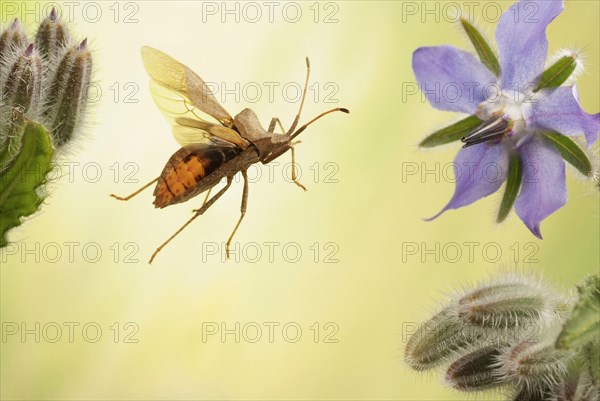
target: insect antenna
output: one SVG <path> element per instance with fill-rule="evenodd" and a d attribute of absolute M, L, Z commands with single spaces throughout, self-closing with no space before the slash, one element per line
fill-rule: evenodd
<path fill-rule="evenodd" d="M 294 139 L 296 137 L 302 132 L 311 124 L 313 123 L 322 117 L 326 115 L 334 112 L 339 111 L 346 113 L 349 113 L 349 110 L 345 108 L 336 108 L 329 110 L 320 114 L 316 117 L 311 120 L 298 129 L 296 132 L 291 135 L 290 140 Z"/>
<path fill-rule="evenodd" d="M 289 130 L 286 135 L 291 135 L 289 134 L 293 133 L 299 122 L 300 117 L 303 107 L 306 96 L 309 79 L 310 73 L 310 64 L 309 59 L 310 58 L 306 57 L 306 62 L 307 70 L 305 83 L 302 96 L 301 101 L 300 107 L 298 113 L 295 118 Z"/>

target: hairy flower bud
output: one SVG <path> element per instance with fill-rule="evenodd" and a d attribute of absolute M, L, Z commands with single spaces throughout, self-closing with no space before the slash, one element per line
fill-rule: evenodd
<path fill-rule="evenodd" d="M 7 72 L 7 77 L 2 88 L 2 106 L 0 110 L 0 116 L 2 120 L 0 127 L 0 169 L 3 169 L 14 156 L 20 147 L 20 140 L 24 125 L 24 117 L 34 118 L 37 116 L 41 95 L 42 67 L 41 60 L 31 43 L 11 64 L 6 66 Z"/>
<path fill-rule="evenodd" d="M 28 45 L 27 37 L 26 34 L 16 18 L 15 18 L 9 27 L 4 30 L 0 35 L 0 67 L 7 61 L 8 54 L 12 51 L 24 50 Z"/>
<path fill-rule="evenodd" d="M 68 30 L 64 23 L 61 22 L 58 17 L 55 8 L 53 8 L 49 16 L 42 21 L 37 31 L 35 40 L 36 46 L 41 55 L 46 58 L 51 60 L 59 56 L 63 50 L 68 44 L 70 39 L 70 35 Z"/>
<path fill-rule="evenodd" d="M 485 333 L 480 327 L 467 326 L 456 317 L 456 311 L 451 306 L 438 313 L 422 326 L 412 335 L 407 344 L 405 352 L 405 360 L 410 367 L 416 370 L 421 371 L 433 368 L 450 360 L 460 352 L 469 349 L 485 341 Z"/>
<path fill-rule="evenodd" d="M 91 77 L 92 63 L 92 57 L 87 45 L 87 39 L 82 41 L 79 45 L 73 46 L 67 51 L 57 65 L 55 72 L 50 82 L 46 100 L 46 109 L 43 116 L 43 120 L 53 136 L 56 146 L 60 147 L 70 141 L 82 122 L 87 102 L 87 92 Z"/>
<path fill-rule="evenodd" d="M 521 387 L 532 389 L 541 389 L 555 385 L 565 376 L 570 359 L 573 356 L 568 352 L 555 349 L 552 344 L 530 340 L 524 340 L 504 350 L 499 357 L 497 366 L 501 369 L 503 376 Z"/>
<path fill-rule="evenodd" d="M 504 383 L 496 365 L 499 356 L 501 352 L 499 348 L 494 346 L 487 346 L 477 349 L 465 355 L 451 364 L 447 371 L 445 378 L 446 383 L 453 388 L 462 391 L 480 391 L 505 384 Z"/>
<path fill-rule="evenodd" d="M 556 302 L 549 296 L 547 291 L 539 285 L 529 282 L 523 278 L 509 277 L 503 281 L 482 286 L 467 293 L 458 300 L 458 317 L 464 322 L 490 328 L 522 328 L 531 324 L 546 323 L 554 317 L 557 307 Z"/>
<path fill-rule="evenodd" d="M 20 54 L 12 65 L 7 66 L 8 75 L 5 83 L 2 89 L 2 97 L 5 107 L 18 108 L 24 114 L 34 115 L 37 111 L 37 105 L 39 104 L 41 93 L 42 71 L 42 65 L 41 60 L 32 43 Z"/>

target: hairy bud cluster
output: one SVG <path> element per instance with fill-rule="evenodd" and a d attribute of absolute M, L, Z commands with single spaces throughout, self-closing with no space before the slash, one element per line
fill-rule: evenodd
<path fill-rule="evenodd" d="M 19 21 L 15 19 L 0 35 L 0 91 L 1 95 L 0 114 L 2 121 L 0 128 L 0 154 L 4 154 L 3 165 L 10 161 L 9 155 L 18 151 L 19 137 L 27 120 L 41 123 L 51 135 L 55 147 L 59 148 L 68 143 L 80 130 L 84 117 L 88 89 L 91 78 L 92 58 L 86 39 L 79 43 L 73 42 L 67 26 L 58 18 L 55 8 L 39 25 L 33 44 L 30 43 Z"/>
<path fill-rule="evenodd" d="M 598 400 L 600 389 L 598 374 L 598 329 L 600 325 L 600 317 L 594 307 L 600 306 L 600 280 L 591 277 L 580 289 L 580 295 L 576 302 L 535 280 L 521 275 L 509 274 L 454 295 L 449 303 L 410 337 L 405 350 L 405 362 L 418 372 L 446 365 L 444 381 L 448 386 L 463 392 L 477 392 L 499 387 L 515 400 L 568 401 Z"/>
<path fill-rule="evenodd" d="M 0 32 L 0 214 L 0 249 L 8 244 L 7 232 L 22 224 L 22 219 L 35 213 L 41 205 L 46 194 L 41 188 L 46 182 L 46 177 L 54 165 L 54 156 L 75 138 L 80 131 L 84 121 L 88 88 L 91 80 L 92 58 L 86 39 L 80 42 L 73 41 L 67 27 L 58 17 L 56 10 L 52 9 L 51 13 L 39 25 L 34 40 L 30 43 L 23 28 L 17 19 Z"/>

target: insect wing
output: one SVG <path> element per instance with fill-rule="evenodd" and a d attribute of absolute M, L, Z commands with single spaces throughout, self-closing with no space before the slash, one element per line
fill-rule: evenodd
<path fill-rule="evenodd" d="M 145 68 L 152 79 L 150 83 L 150 89 L 154 100 L 161 111 L 173 126 L 173 133 L 177 141 L 183 146 L 202 142 L 211 141 L 216 137 L 228 142 L 234 146 L 247 147 L 247 143 L 237 132 L 230 128 L 233 123 L 233 119 L 220 105 L 203 80 L 191 70 L 164 53 L 149 47 L 142 47 L 142 56 Z M 207 121 L 214 118 L 218 121 L 214 123 Z"/>
<path fill-rule="evenodd" d="M 231 146 L 238 146 L 242 148 L 248 147 L 246 143 L 237 132 L 220 124 L 207 121 L 207 119 L 212 119 L 209 115 L 203 113 L 192 105 L 189 100 L 179 93 L 165 87 L 155 81 L 150 81 L 150 90 L 155 103 L 173 127 L 173 134 L 178 143 L 182 146 L 186 146 L 191 144 L 211 141 L 216 144 L 224 145 L 225 142 Z"/>
<path fill-rule="evenodd" d="M 198 75 L 181 63 L 164 53 L 156 49 L 145 46 L 142 49 L 142 57 L 145 69 L 153 80 L 165 87 L 180 94 L 191 101 L 194 106 L 213 117 L 226 126 L 231 127 L 234 119 L 223 108 L 218 102 L 204 81 Z"/>

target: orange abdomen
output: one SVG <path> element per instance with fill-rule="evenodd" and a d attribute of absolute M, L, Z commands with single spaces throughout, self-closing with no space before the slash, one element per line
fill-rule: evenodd
<path fill-rule="evenodd" d="M 154 193 L 155 197 L 154 204 L 156 208 L 161 208 L 184 201 L 200 193 L 197 188 L 203 179 L 218 169 L 221 165 L 237 156 L 240 151 L 236 148 L 206 148 L 195 151 L 190 151 L 186 148 L 182 148 L 171 157 L 165 166 L 158 180 Z"/>

